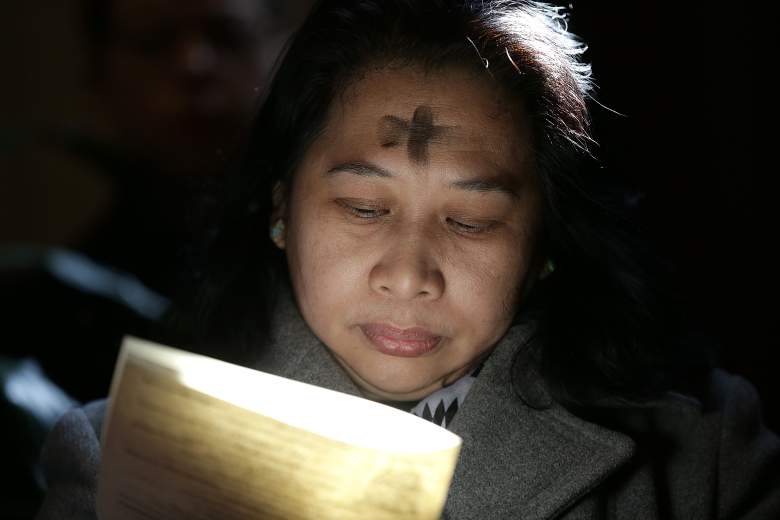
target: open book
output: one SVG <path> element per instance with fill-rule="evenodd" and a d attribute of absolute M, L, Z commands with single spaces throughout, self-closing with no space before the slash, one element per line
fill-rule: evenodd
<path fill-rule="evenodd" d="M 112 383 L 107 412 L 102 433 L 102 452 L 97 501 L 98 516 L 102 519 L 239 519 L 262 518 L 297 519 L 439 519 L 462 441 L 456 435 L 411 414 L 378 403 L 133 338 L 124 339 Z"/>

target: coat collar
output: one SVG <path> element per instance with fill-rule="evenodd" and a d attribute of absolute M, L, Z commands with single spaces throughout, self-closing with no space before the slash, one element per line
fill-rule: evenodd
<path fill-rule="evenodd" d="M 451 430 L 463 438 L 463 446 L 445 510 L 450 518 L 481 518 L 486 510 L 495 518 L 521 518 L 525 520 L 556 518 L 626 462 L 633 454 L 634 442 L 626 436 L 576 417 L 552 401 L 539 374 L 529 364 L 524 371 L 524 389 L 532 391 L 537 400 L 550 400 L 550 408 L 539 410 L 529 407 L 518 397 L 511 380 L 511 368 L 517 351 L 529 342 L 533 333 L 533 325 L 517 325 L 508 331 L 486 362 L 463 405 L 454 418 Z"/>
<path fill-rule="evenodd" d="M 277 286 L 277 299 L 271 324 L 271 340 L 252 364 L 264 371 L 287 378 L 361 397 L 359 389 L 349 378 L 325 346 L 314 334 L 305 322 L 298 309 L 288 283 L 279 282 Z"/>
<path fill-rule="evenodd" d="M 493 518 L 513 517 L 528 520 L 552 518 L 566 510 L 626 462 L 633 453 L 634 443 L 626 436 L 578 418 L 554 403 L 546 410 L 536 410 L 526 405 L 514 392 L 510 377 L 510 370 L 515 353 L 529 341 L 533 332 L 533 325 L 512 326 L 487 360 L 452 424 L 451 430 L 463 438 L 463 445 L 445 509 L 447 518 L 483 518 L 488 510 Z M 272 341 L 256 364 L 264 370 L 288 378 L 358 396 L 360 392 L 304 321 L 297 308 L 289 286 L 285 285 L 281 290 L 272 325 Z M 532 368 L 523 372 L 527 379 L 523 387 L 544 397 L 547 392 L 540 376 Z"/>

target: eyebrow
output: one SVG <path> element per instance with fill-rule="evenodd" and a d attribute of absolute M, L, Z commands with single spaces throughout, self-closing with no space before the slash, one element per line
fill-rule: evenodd
<path fill-rule="evenodd" d="M 505 183 L 497 180 L 475 179 L 471 180 L 464 180 L 456 181 L 450 184 L 450 187 L 458 188 L 467 191 L 491 193 L 503 193 L 514 197 L 518 196 L 517 191 Z"/>
<path fill-rule="evenodd" d="M 457 188 L 465 191 L 487 193 L 503 193 L 517 198 L 518 194 L 509 184 L 496 179 L 468 179 L 455 181 L 450 184 L 450 188 Z M 393 178 L 397 176 L 391 172 L 373 164 L 361 162 L 347 162 L 329 169 L 325 174 L 328 179 L 340 173 L 347 173 L 365 177 Z"/>
<path fill-rule="evenodd" d="M 339 173 L 348 173 L 366 177 L 374 177 L 391 178 L 396 176 L 389 171 L 369 163 L 355 162 L 349 162 L 347 163 L 340 164 L 330 169 L 326 172 L 325 176 L 329 178 Z"/>

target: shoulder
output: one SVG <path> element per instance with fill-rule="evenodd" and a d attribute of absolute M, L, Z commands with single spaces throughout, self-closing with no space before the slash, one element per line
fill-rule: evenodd
<path fill-rule="evenodd" d="M 100 399 L 89 403 L 80 408 L 81 411 L 88 421 L 98 439 L 100 439 L 104 417 L 106 412 L 107 399 Z"/>
<path fill-rule="evenodd" d="M 99 440 L 106 404 L 106 400 L 98 400 L 81 407 L 72 408 L 61 417 L 50 432 L 41 453 L 41 464 L 47 487 L 46 496 L 37 518 L 41 520 L 59 518 L 95 518 L 94 507 L 97 485 L 97 478 L 100 459 L 100 447 Z"/>
<path fill-rule="evenodd" d="M 106 400 L 99 400 L 80 407 L 72 408 L 59 419 L 49 434 L 42 452 L 42 462 L 47 472 L 53 475 L 58 475 L 60 471 L 65 470 L 72 473 L 73 470 L 84 469 L 98 463 L 99 453 L 99 434 L 105 410 Z"/>
<path fill-rule="evenodd" d="M 630 432 L 656 472 L 666 482 L 672 508 L 692 508 L 696 510 L 713 510 L 714 518 L 780 518 L 780 438 L 763 424 L 760 399 L 754 387 L 744 378 L 716 369 L 710 375 L 706 386 L 697 397 L 671 393 L 658 401 L 624 409 L 619 414 L 623 429 Z"/>
<path fill-rule="evenodd" d="M 696 396 L 673 392 L 666 393 L 664 397 L 647 403 L 621 408 L 629 418 L 638 411 L 653 417 L 653 426 L 673 431 L 679 429 L 681 435 L 690 435 L 696 433 L 709 436 L 714 442 L 719 442 L 725 437 L 743 435 L 748 436 L 763 433 L 762 437 L 770 444 L 778 442 L 778 437 L 764 427 L 760 399 L 752 384 L 740 376 L 718 369 L 711 372 L 703 388 Z"/>
<path fill-rule="evenodd" d="M 743 378 L 715 370 L 710 385 L 711 408 L 718 416 L 718 489 L 720 497 L 718 511 L 719 517 L 738 518 L 780 518 L 780 438 L 763 424 L 760 400 L 754 387 Z"/>
<path fill-rule="evenodd" d="M 699 440 L 718 445 L 722 454 L 722 448 L 745 442 L 755 442 L 757 447 L 765 448 L 768 453 L 780 450 L 780 439 L 764 425 L 760 399 L 753 385 L 742 377 L 720 370 L 713 370 L 702 393 L 695 397 L 674 393 L 667 394 L 665 398 L 651 404 L 656 424 L 673 433 L 684 436 L 698 436 Z"/>

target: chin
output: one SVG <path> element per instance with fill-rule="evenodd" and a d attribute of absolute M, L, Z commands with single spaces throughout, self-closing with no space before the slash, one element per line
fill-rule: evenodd
<path fill-rule="evenodd" d="M 421 399 L 438 389 L 437 380 L 410 378 L 408 372 L 398 373 L 402 371 L 384 371 L 379 375 L 368 374 L 364 375 L 358 372 L 348 365 L 342 362 L 344 367 L 357 386 L 373 398 L 383 400 L 408 401 Z"/>
<path fill-rule="evenodd" d="M 381 396 L 381 398 L 401 401 L 421 399 L 433 392 L 437 390 L 441 387 L 439 379 L 416 379 L 409 378 L 407 374 L 402 374 L 408 377 L 393 377 L 392 374 L 383 373 L 381 377 L 373 378 L 361 378 L 371 392 Z"/>
<path fill-rule="evenodd" d="M 413 390 L 408 391 L 400 389 L 385 389 L 374 388 L 365 390 L 370 399 L 381 401 L 418 401 L 426 397 L 436 390 L 435 389 Z"/>

